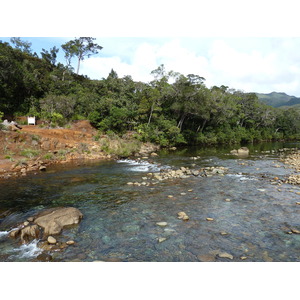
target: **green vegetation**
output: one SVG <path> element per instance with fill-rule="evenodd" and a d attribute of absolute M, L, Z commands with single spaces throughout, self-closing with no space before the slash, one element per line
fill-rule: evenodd
<path fill-rule="evenodd" d="M 274 92 L 267 94 L 257 93 L 256 95 L 258 96 L 259 100 L 268 105 L 275 107 L 286 108 L 284 109 L 289 108 L 293 105 L 293 109 L 297 104 L 299 107 L 300 103 L 300 98 L 294 97 L 295 96 L 290 96 L 284 93 L 279 93 Z"/>
<path fill-rule="evenodd" d="M 43 158 L 43 159 L 48 160 L 53 160 L 55 157 L 56 156 L 52 153 L 48 153 L 44 155 Z"/>
<path fill-rule="evenodd" d="M 29 149 L 25 149 L 21 151 L 20 154 L 22 156 L 24 156 L 31 159 L 32 158 L 37 156 L 41 153 L 40 152 L 39 150 Z"/>
<path fill-rule="evenodd" d="M 269 106 L 261 102 L 256 93 L 247 93 L 224 86 L 207 88 L 204 77 L 193 74 L 183 75 L 171 70 L 167 72 L 163 65 L 152 71 L 153 80 L 148 83 L 134 81 L 130 76 L 119 77 L 113 69 L 107 77 L 100 80 L 91 80 L 87 77 L 78 75 L 80 63 L 84 58 L 96 53 L 103 48 L 95 43 L 93 38 L 78 38 L 62 45 L 67 64 L 56 63 L 56 56 L 59 50 L 55 47 L 49 50 L 44 49 L 40 56 L 32 52 L 30 43 L 14 38 L 12 44 L 0 42 L 0 111 L 6 116 L 34 115 L 52 126 L 63 126 L 74 120 L 89 119 L 94 126 L 99 129 L 99 136 L 106 134 L 110 139 L 99 140 L 103 149 L 112 149 L 121 156 L 134 151 L 139 143 L 150 141 L 166 147 L 176 145 L 193 144 L 241 143 L 267 140 L 298 139 L 300 130 L 300 112 L 291 108 L 280 109 Z M 130 131 L 135 140 L 123 142 L 118 138 Z M 70 63 L 75 56 L 78 61 L 77 73 L 73 72 Z M 83 154 L 87 150 L 83 143 L 80 148 Z M 285 103 L 292 99 L 284 99 Z"/>

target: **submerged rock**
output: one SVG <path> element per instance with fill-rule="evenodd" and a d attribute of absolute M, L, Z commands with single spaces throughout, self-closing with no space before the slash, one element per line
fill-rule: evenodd
<path fill-rule="evenodd" d="M 158 242 L 161 243 L 167 240 L 167 238 L 161 237 L 159 239 L 158 237 Z"/>
<path fill-rule="evenodd" d="M 44 253 L 42 253 L 37 256 L 37 260 L 43 262 L 50 261 L 52 260 L 52 256 L 43 252 Z"/>
<path fill-rule="evenodd" d="M 180 212 L 176 215 L 178 215 L 178 219 L 181 219 L 185 221 L 188 221 L 189 219 L 188 215 L 184 212 L 182 212 L 184 211 Z"/>
<path fill-rule="evenodd" d="M 242 148 L 231 150 L 230 152 L 231 154 L 236 155 L 240 157 L 244 157 L 248 156 L 250 152 L 248 148 L 246 147 L 240 147 Z"/>
<path fill-rule="evenodd" d="M 226 252 L 221 252 L 217 254 L 218 257 L 223 258 L 227 258 L 232 260 L 233 259 L 233 255 L 230 254 Z"/>
<path fill-rule="evenodd" d="M 157 222 L 156 225 L 163 227 L 168 225 L 168 223 L 166 222 Z"/>

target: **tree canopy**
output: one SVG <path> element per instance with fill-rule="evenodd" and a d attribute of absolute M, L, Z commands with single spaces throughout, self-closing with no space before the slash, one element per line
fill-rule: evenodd
<path fill-rule="evenodd" d="M 293 139 L 299 138 L 300 122 L 300 114 L 298 110 L 291 109 L 285 110 L 271 107 L 260 102 L 255 93 L 247 93 L 222 85 L 209 88 L 205 85 L 205 78 L 195 74 L 184 75 L 172 70 L 168 71 L 162 64 L 150 73 L 154 79 L 148 83 L 135 81 L 129 76 L 120 77 L 113 68 L 107 77 L 100 80 L 91 80 L 85 76 L 78 75 L 81 60 L 98 53 L 102 47 L 94 43 L 94 38 L 80 38 L 69 41 L 61 46 L 65 54 L 66 65 L 57 62 L 57 54 L 60 48 L 43 49 L 39 58 L 36 53 L 32 53 L 31 44 L 18 38 L 13 38 L 12 44 L 0 42 L 0 112 L 4 112 L 4 117 L 9 115 L 13 116 L 33 114 L 42 119 L 48 120 L 53 126 L 65 124 L 71 120 L 88 119 L 103 133 L 112 132 L 121 135 L 129 131 L 133 131 L 140 140 L 158 143 L 163 146 L 186 144 L 200 144 L 249 142 L 265 140 Z M 71 60 L 75 57 L 79 60 L 76 73 L 70 68 Z"/>

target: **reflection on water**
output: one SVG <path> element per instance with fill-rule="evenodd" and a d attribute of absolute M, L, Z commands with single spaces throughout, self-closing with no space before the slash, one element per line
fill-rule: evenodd
<path fill-rule="evenodd" d="M 115 162 L 87 163 L 81 166 L 53 166 L 47 173 L 14 179 L 0 183 L 0 261 L 34 261 L 40 252 L 35 241 L 26 246 L 20 246 L 17 241 L 6 238 L 7 233 L 16 224 L 44 208 L 59 206 L 74 206 L 81 210 L 84 217 L 79 225 L 64 230 L 58 239 L 64 241 L 72 239 L 76 242 L 74 246 L 70 246 L 62 252 L 52 253 L 53 261 L 227 261 L 231 259 L 218 257 L 217 253 L 226 252 L 233 256 L 233 261 L 299 261 L 300 235 L 287 233 L 293 228 L 300 230 L 299 217 L 300 206 L 294 203 L 300 200 L 298 187 L 285 184 L 280 185 L 272 178 L 277 177 L 281 179 L 291 171 L 284 168 L 278 168 L 278 152 L 268 154 L 260 152 L 273 150 L 296 145 L 264 144 L 251 149 L 252 155 L 246 159 L 241 159 L 228 155 L 230 149 L 184 149 L 169 153 L 161 152 L 159 157 L 153 158 L 153 163 L 144 161 L 123 160 Z M 183 166 L 197 169 L 206 166 L 223 166 L 228 168 L 229 173 L 223 176 L 203 177 L 193 177 L 164 181 L 148 186 L 128 186 L 127 181 L 135 182 L 150 181 L 145 178 L 149 172 L 158 172 L 160 168 L 179 167 Z M 176 214 L 183 210 L 191 219 L 186 222 L 178 219 Z M 156 222 L 167 222 L 167 226 L 159 227 Z M 214 221 L 206 221 L 210 217 Z M 199 156 L 197 160 L 190 159 Z"/>

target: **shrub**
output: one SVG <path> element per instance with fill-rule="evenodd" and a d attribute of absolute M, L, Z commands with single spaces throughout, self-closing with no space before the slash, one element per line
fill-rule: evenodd
<path fill-rule="evenodd" d="M 54 154 L 52 153 L 48 153 L 46 154 L 42 157 L 46 160 L 50 160 L 54 159 Z"/>
<path fill-rule="evenodd" d="M 40 151 L 31 149 L 25 149 L 21 151 L 20 154 L 22 156 L 24 156 L 31 159 L 32 158 L 38 156 L 40 153 Z"/>

